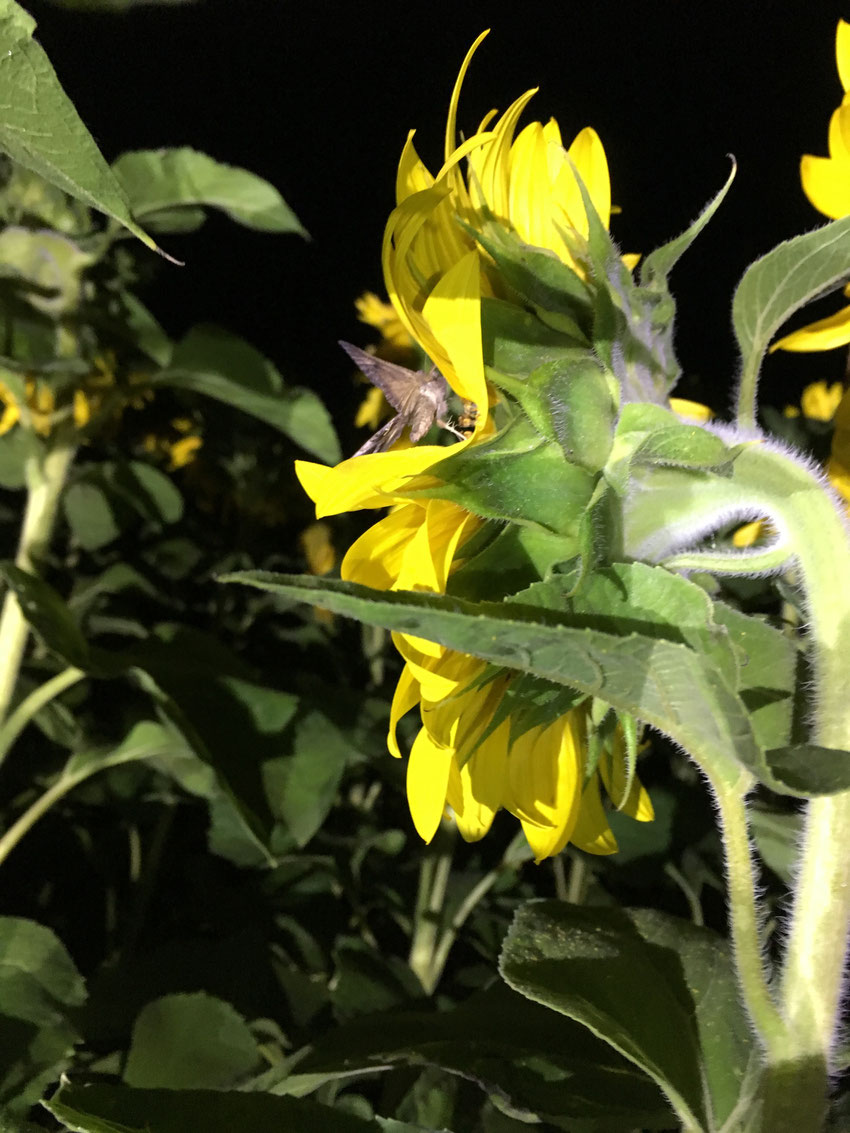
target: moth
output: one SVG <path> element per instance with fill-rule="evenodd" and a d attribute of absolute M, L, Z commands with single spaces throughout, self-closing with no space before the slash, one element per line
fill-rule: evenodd
<path fill-rule="evenodd" d="M 448 420 L 448 382 L 435 366 L 428 372 L 414 371 L 369 354 L 348 342 L 340 341 L 340 345 L 370 382 L 381 390 L 392 407 L 396 410 L 396 414 L 358 449 L 354 456 L 385 451 L 402 435 L 405 427 L 409 427 L 411 441 L 415 443 L 425 435 L 434 423 L 464 440 L 466 435 Z"/>

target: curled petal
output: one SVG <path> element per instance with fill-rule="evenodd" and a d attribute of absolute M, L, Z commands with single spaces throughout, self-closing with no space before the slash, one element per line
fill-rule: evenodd
<path fill-rule="evenodd" d="M 392 701 L 387 741 L 388 749 L 395 758 L 401 758 L 401 752 L 398 745 L 397 734 L 397 727 L 400 720 L 406 713 L 414 708 L 419 701 L 419 685 L 409 668 L 405 666 L 398 680 Z"/>

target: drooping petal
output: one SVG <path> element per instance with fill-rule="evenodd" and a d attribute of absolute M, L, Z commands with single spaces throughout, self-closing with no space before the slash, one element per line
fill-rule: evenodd
<path fill-rule="evenodd" d="M 644 789 L 637 776 L 633 777 L 627 791 L 626 765 L 621 741 L 617 746 L 618 750 L 614 752 L 604 751 L 599 761 L 599 771 L 607 792 L 617 809 L 638 821 L 653 821 L 654 811 L 648 792 Z"/>
<path fill-rule="evenodd" d="M 422 840 L 429 844 L 436 832 L 445 810 L 448 779 L 452 756 L 451 750 L 443 748 L 433 742 L 424 727 L 418 734 L 411 750 L 407 770 L 407 797 L 412 820 Z"/>
<path fill-rule="evenodd" d="M 419 686 L 408 666 L 405 666 L 398 680 L 391 705 L 390 718 L 387 741 L 388 750 L 395 758 L 401 758 L 401 752 L 398 745 L 397 732 L 398 723 L 404 715 L 415 707 L 419 700 Z"/>
<path fill-rule="evenodd" d="M 467 762 L 458 768 L 457 757 L 453 763 L 448 786 L 448 801 L 454 812 L 456 821 L 461 834 L 466 841 L 477 841 L 487 833 L 497 812 L 500 808 L 506 772 L 507 748 L 509 733 L 509 721 L 505 720 L 481 745 Z"/>
<path fill-rule="evenodd" d="M 598 776 L 593 775 L 587 784 L 582 795 L 578 820 L 573 831 L 571 840 L 578 848 L 597 855 L 605 855 L 617 852 L 617 843 L 608 823 L 601 800 Z"/>

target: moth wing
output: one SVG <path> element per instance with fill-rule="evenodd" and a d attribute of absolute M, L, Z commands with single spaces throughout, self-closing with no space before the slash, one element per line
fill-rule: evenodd
<path fill-rule="evenodd" d="M 419 373 L 369 354 L 350 343 L 340 340 L 339 344 L 370 382 L 383 392 L 388 402 L 399 412 L 405 412 L 404 405 L 407 401 L 409 410 L 411 392 L 415 398 L 421 385 L 422 377 Z"/>
<path fill-rule="evenodd" d="M 352 455 L 356 457 L 370 453 L 386 451 L 401 437 L 405 427 L 406 418 L 399 413 L 377 431 Z"/>

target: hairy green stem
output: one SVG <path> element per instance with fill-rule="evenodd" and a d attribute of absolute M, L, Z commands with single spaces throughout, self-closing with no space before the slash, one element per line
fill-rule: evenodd
<path fill-rule="evenodd" d="M 30 457 L 26 466 L 27 499 L 15 562 L 23 570 L 33 572 L 49 544 L 62 490 L 75 453 L 75 447 L 63 444 L 57 444 Z M 0 721 L 5 719 L 14 691 L 28 636 L 28 626 L 15 595 L 10 590 L 6 595 L 0 615 Z"/>
<path fill-rule="evenodd" d="M 443 916 L 443 909 L 451 867 L 455 834 L 454 824 L 443 820 L 432 844 L 428 847 L 421 864 L 412 938 L 408 961 L 410 967 L 419 979 L 428 995 L 432 992 L 439 978 L 439 970 L 435 976 L 434 962 Z"/>
<path fill-rule="evenodd" d="M 832 1064 L 850 922 L 850 792 L 843 791 L 809 801 L 794 890 L 778 997 L 782 1026 L 771 1046 L 761 1090 L 764 1105 L 764 1129 L 787 1128 L 803 1133 L 820 1129 Z M 726 478 L 702 475 L 690 478 L 682 499 L 670 501 L 692 525 L 702 513 L 727 516 L 743 502 L 767 516 L 780 536 L 762 555 L 793 562 L 804 600 L 816 700 L 811 740 L 816 746 L 850 751 L 850 699 L 845 688 L 850 646 L 850 531 L 837 503 L 824 488 L 821 475 L 774 447 L 756 442 L 741 448 Z M 714 552 L 679 554 L 665 560 L 669 567 L 741 574 L 769 563 Z M 631 536 L 649 533 L 649 515 L 640 515 Z M 663 502 L 655 494 L 651 506 L 661 508 Z"/>
<path fill-rule="evenodd" d="M 765 952 L 758 909 L 758 886 L 756 869 L 749 837 L 745 796 L 753 784 L 753 777 L 743 768 L 737 769 L 737 780 L 713 773 L 714 769 L 703 765 L 712 787 L 718 807 L 726 868 L 732 949 L 743 999 L 758 1037 L 770 1060 L 779 1057 L 785 1033 L 785 1025 L 770 989 L 764 957 Z"/>
<path fill-rule="evenodd" d="M 52 677 L 31 692 L 10 714 L 0 728 L 0 766 L 20 734 L 33 717 L 44 707 L 60 694 L 84 678 L 86 674 L 81 670 L 74 667 L 69 667 Z"/>

